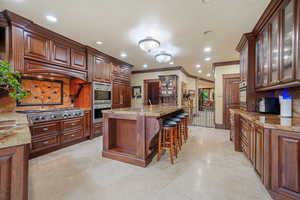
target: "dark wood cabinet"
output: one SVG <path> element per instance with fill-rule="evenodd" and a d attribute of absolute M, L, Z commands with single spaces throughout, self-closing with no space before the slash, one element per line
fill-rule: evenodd
<path fill-rule="evenodd" d="M 12 147 L 0 149 L 0 182 L 0 200 L 28 200 L 28 145 L 22 145 L 20 146 Z"/>
<path fill-rule="evenodd" d="M 66 66 L 69 66 L 70 64 L 70 59 L 71 51 L 70 47 L 69 47 L 62 42 L 61 42 L 54 40 L 51 43 L 51 60 L 52 62 Z"/>
<path fill-rule="evenodd" d="M 271 179 L 271 188 L 273 192 L 280 196 L 285 197 L 285 199 L 300 199 L 300 141 L 300 137 L 299 133 L 288 132 L 286 131 L 272 130 L 271 138 L 272 152 L 272 159 L 271 170 L 272 174 Z"/>
<path fill-rule="evenodd" d="M 91 135 L 91 122 L 92 124 L 91 117 L 91 111 L 87 110 L 86 112 L 85 110 L 84 117 L 84 137 L 92 136 Z"/>
<path fill-rule="evenodd" d="M 126 107 L 130 107 L 131 103 L 131 87 L 126 85 L 120 84 L 113 84 L 113 89 L 112 94 L 113 92 L 112 100 L 113 108 L 119 108 Z"/>
<path fill-rule="evenodd" d="M 48 38 L 38 34 L 24 31 L 25 45 L 25 56 L 29 58 L 34 58 L 48 61 L 50 58 L 50 41 Z"/>
<path fill-rule="evenodd" d="M 84 116 L 76 118 L 61 120 L 57 120 L 49 122 L 42 122 L 33 124 L 30 128 L 32 137 L 32 141 L 30 153 L 30 157 L 35 157 L 64 147 L 65 146 L 73 144 L 73 142 L 79 142 L 86 139 L 90 136 L 90 131 L 91 122 L 90 111 L 86 111 Z"/>
<path fill-rule="evenodd" d="M 280 55 L 279 53 L 280 51 L 279 46 L 280 42 L 279 23 L 280 19 L 279 15 L 275 15 L 275 16 L 272 20 L 269 26 L 270 26 L 270 58 L 269 85 L 274 85 L 278 84 L 280 79 L 279 76 L 280 59 Z"/>
<path fill-rule="evenodd" d="M 253 134 L 254 136 L 254 143 L 253 147 L 254 157 L 254 163 L 255 169 L 258 175 L 263 179 L 264 163 L 264 137 L 263 128 L 256 126 L 255 126 Z"/>
<path fill-rule="evenodd" d="M 96 137 L 104 135 L 103 134 L 103 122 L 96 122 L 98 123 L 94 123 L 93 126 L 93 138 Z"/>
<path fill-rule="evenodd" d="M 79 50 L 77 49 L 72 48 L 71 51 L 71 68 L 81 70 L 85 70 L 87 69 L 86 64 L 86 53 L 84 49 Z"/>

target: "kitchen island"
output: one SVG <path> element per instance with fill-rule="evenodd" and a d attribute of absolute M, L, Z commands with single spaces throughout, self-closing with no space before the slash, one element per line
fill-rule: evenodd
<path fill-rule="evenodd" d="M 140 166 L 145 167 L 150 163 L 157 152 L 157 136 L 159 131 L 160 131 L 162 119 L 168 116 L 182 111 L 184 109 L 180 106 L 166 105 L 154 105 L 138 107 L 133 107 L 117 109 L 107 110 L 103 111 L 104 115 L 104 125 L 103 148 L 102 156 L 104 157 Z"/>

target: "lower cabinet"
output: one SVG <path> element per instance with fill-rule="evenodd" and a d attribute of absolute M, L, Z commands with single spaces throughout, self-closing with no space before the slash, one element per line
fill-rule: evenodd
<path fill-rule="evenodd" d="M 104 135 L 103 134 L 103 122 L 96 122 L 98 123 L 94 123 L 93 126 L 93 137 L 96 137 Z"/>
<path fill-rule="evenodd" d="M 288 199 L 292 200 L 296 199 L 300 199 L 300 137 L 299 133 L 290 132 L 286 131 L 272 130 L 271 137 L 272 156 L 271 159 L 271 173 L 272 171 L 271 179 L 271 189 L 277 199 Z"/>
<path fill-rule="evenodd" d="M 252 164 L 259 177 L 274 199 L 279 200 L 300 200 L 300 136 L 299 132 L 294 132 L 282 130 L 265 128 L 250 120 L 240 115 L 240 119 L 236 121 L 239 118 L 235 118 L 234 127 L 240 126 L 240 131 L 232 130 L 235 146 L 239 144 L 241 149 Z M 240 140 L 237 143 L 235 140 Z M 238 147 L 234 149 L 240 149 Z"/>
<path fill-rule="evenodd" d="M 69 144 L 75 143 L 89 137 L 90 133 L 90 112 L 86 112 L 84 117 L 73 118 L 71 119 L 59 120 L 48 122 L 42 122 L 34 124 L 30 128 L 31 130 L 32 140 L 30 152 L 30 157 L 34 157 L 56 150 L 61 148 Z"/>
<path fill-rule="evenodd" d="M 28 200 L 28 145 L 21 145 L 19 146 L 12 147 L 0 149 L 0 200 Z"/>

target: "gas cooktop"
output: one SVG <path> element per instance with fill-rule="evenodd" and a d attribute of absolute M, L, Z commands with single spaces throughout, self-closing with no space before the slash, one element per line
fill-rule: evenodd
<path fill-rule="evenodd" d="M 47 121 L 55 120 L 72 118 L 84 116 L 84 111 L 78 108 L 62 108 L 58 109 L 40 110 L 35 110 L 19 111 L 17 112 L 27 114 L 27 117 L 30 123 L 40 122 Z"/>

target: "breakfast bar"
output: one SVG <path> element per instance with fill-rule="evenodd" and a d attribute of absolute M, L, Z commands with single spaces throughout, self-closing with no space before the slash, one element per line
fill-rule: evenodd
<path fill-rule="evenodd" d="M 140 166 L 145 167 L 149 164 L 157 152 L 157 135 L 161 128 L 161 122 L 163 118 L 182 111 L 184 109 L 180 106 L 160 105 L 149 105 L 151 106 L 134 107 L 115 109 L 103 111 L 104 115 L 104 126 L 103 149 L 102 155 L 104 157 Z"/>

